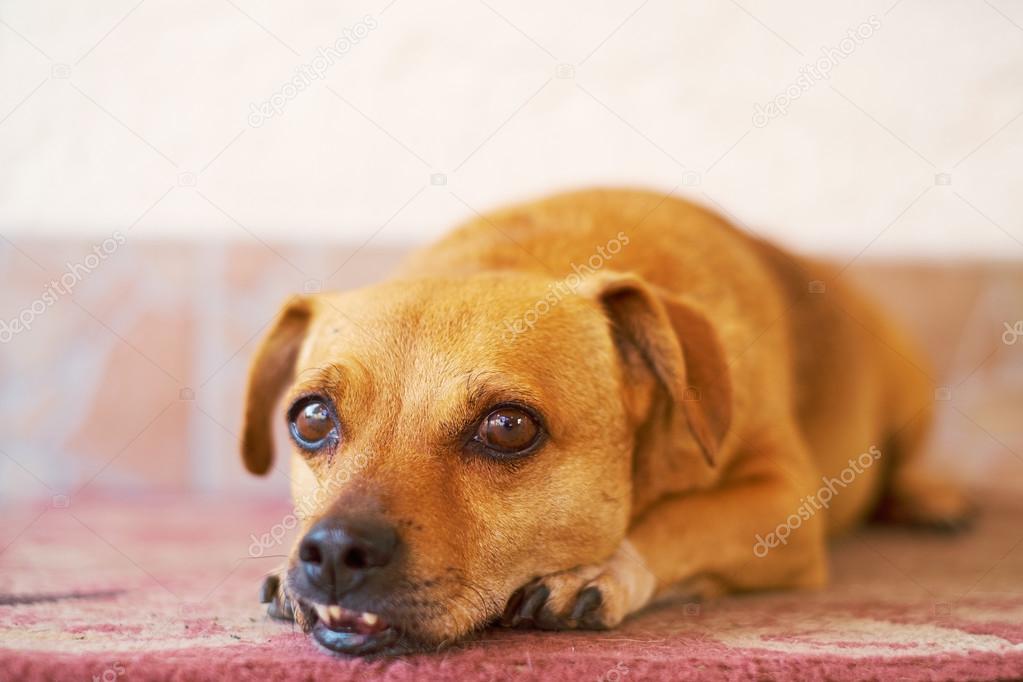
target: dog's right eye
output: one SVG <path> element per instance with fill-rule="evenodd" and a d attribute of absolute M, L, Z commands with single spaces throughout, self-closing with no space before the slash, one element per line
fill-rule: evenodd
<path fill-rule="evenodd" d="M 543 439 L 543 432 L 539 422 L 530 411 L 516 405 L 505 405 L 492 410 L 479 424 L 473 441 L 479 444 L 487 454 L 498 459 L 503 459 L 525 455 L 534 450 Z"/>
<path fill-rule="evenodd" d="M 308 397 L 295 403 L 289 413 L 289 424 L 291 435 L 299 446 L 306 450 L 315 451 L 336 442 L 339 436 L 339 430 L 337 421 L 329 405 L 324 399 L 317 397 Z"/>

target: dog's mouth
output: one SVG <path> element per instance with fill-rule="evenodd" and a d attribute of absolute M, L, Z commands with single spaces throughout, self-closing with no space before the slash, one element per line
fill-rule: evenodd
<path fill-rule="evenodd" d="M 397 643 L 401 636 L 401 631 L 376 613 L 350 610 L 335 604 L 311 604 L 316 616 L 311 633 L 314 640 L 320 645 L 333 652 L 351 655 L 361 655 L 383 652 Z"/>

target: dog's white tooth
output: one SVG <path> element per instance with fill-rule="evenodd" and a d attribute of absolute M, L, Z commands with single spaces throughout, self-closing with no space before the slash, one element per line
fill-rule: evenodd
<path fill-rule="evenodd" d="M 376 614 L 367 612 L 363 612 L 361 615 L 361 620 L 366 624 L 371 626 L 376 624 L 378 620 L 378 616 Z"/>
<path fill-rule="evenodd" d="M 321 621 L 329 625 L 331 621 L 331 614 L 328 606 L 319 604 L 315 604 L 315 608 L 319 617 Z"/>
<path fill-rule="evenodd" d="M 332 621 L 340 621 L 342 617 L 343 609 L 338 605 L 332 605 L 328 607 L 330 617 Z"/>

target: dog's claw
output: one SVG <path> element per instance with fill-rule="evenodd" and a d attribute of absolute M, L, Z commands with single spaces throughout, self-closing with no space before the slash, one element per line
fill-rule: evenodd
<path fill-rule="evenodd" d="M 532 591 L 525 599 L 517 615 L 517 620 L 516 625 L 520 623 L 528 625 L 534 624 L 537 619 L 540 610 L 546 602 L 550 594 L 550 589 L 541 583 L 539 583 L 533 587 Z"/>
<path fill-rule="evenodd" d="M 502 625 L 509 627 L 530 627 L 534 626 L 540 611 L 546 602 L 550 593 L 549 589 L 539 580 L 535 580 L 516 591 L 509 600 L 502 618 Z"/>
<path fill-rule="evenodd" d="M 604 630 L 617 626 L 626 616 L 642 608 L 650 600 L 656 585 L 656 579 L 649 571 L 630 545 L 625 543 L 603 564 L 583 565 L 535 578 L 510 596 L 501 623 L 510 627 L 534 627 L 547 630 L 581 629 Z"/>
<path fill-rule="evenodd" d="M 579 594 L 570 616 L 570 620 L 583 624 L 590 620 L 603 601 L 601 590 L 593 585 L 582 590 Z"/>
<path fill-rule="evenodd" d="M 500 622 L 504 627 L 537 628 L 546 630 L 587 629 L 604 629 L 608 626 L 602 622 L 600 615 L 600 607 L 603 603 L 603 595 L 598 587 L 591 585 L 581 589 L 570 604 L 571 608 L 564 613 L 556 612 L 551 603 L 551 588 L 544 583 L 544 579 L 537 579 L 516 591 L 510 598 Z"/>
<path fill-rule="evenodd" d="M 271 603 L 276 596 L 279 589 L 280 582 L 279 578 L 276 574 L 272 574 L 265 577 L 260 587 L 259 598 L 260 603 L 265 604 Z"/>
<path fill-rule="evenodd" d="M 501 625 L 505 627 L 512 627 L 515 621 L 515 617 L 523 600 L 525 589 L 524 587 L 515 591 L 509 599 L 501 619 Z"/>

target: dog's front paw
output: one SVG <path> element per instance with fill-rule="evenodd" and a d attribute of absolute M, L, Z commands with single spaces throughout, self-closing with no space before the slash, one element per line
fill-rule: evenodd
<path fill-rule="evenodd" d="M 295 613 L 292 601 L 287 595 L 280 574 L 272 573 L 265 577 L 260 588 L 259 599 L 260 603 L 267 604 L 267 614 L 272 618 L 280 620 L 295 621 Z"/>
<path fill-rule="evenodd" d="M 605 564 L 584 566 L 536 578 L 515 592 L 509 600 L 501 622 L 505 627 L 534 627 L 550 630 L 577 629 L 607 629 L 617 626 L 625 617 L 646 605 L 654 592 L 656 580 L 628 541 L 624 541 L 616 552 Z"/>

